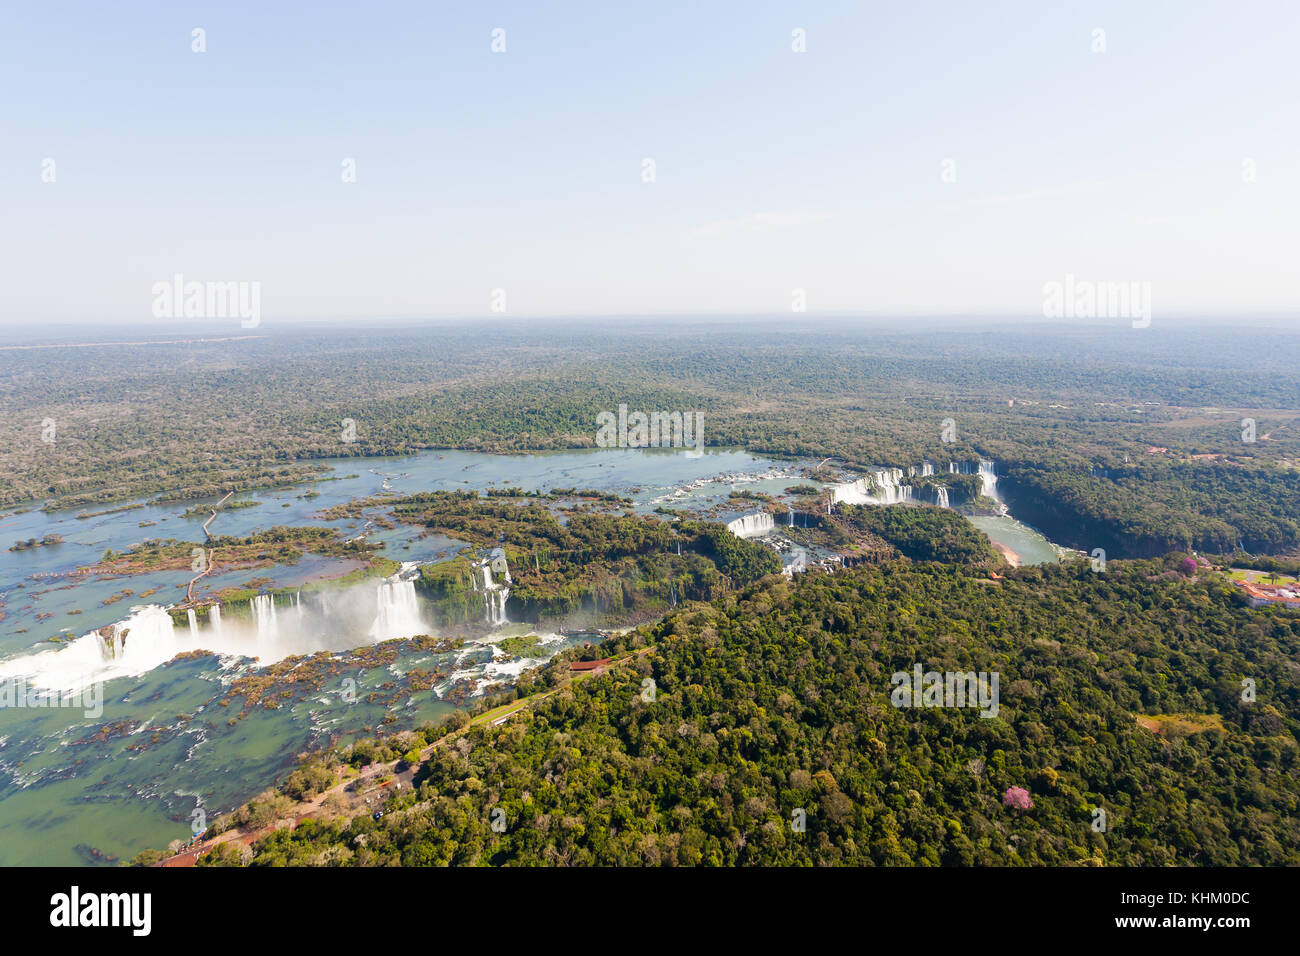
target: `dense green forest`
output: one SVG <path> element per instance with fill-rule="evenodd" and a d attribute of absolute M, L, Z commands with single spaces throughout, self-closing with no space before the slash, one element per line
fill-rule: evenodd
<path fill-rule="evenodd" d="M 1000 483 L 1016 514 L 1062 543 L 1088 550 L 1099 546 L 1116 555 L 1154 556 L 1176 549 L 1226 553 L 1239 550 L 1265 554 L 1295 551 L 1300 545 L 1300 476 L 1297 472 L 1245 463 L 1168 462 L 1157 460 L 1118 466 L 1101 475 L 1073 473 L 1043 464 L 1018 464 Z"/>
<path fill-rule="evenodd" d="M 708 599 L 782 569 L 775 553 L 758 543 L 736 538 L 724 526 L 710 522 L 670 520 L 595 510 L 589 504 L 572 505 L 571 493 L 497 492 L 481 499 L 475 492 L 437 492 L 380 500 L 398 520 L 419 524 L 478 547 L 450 562 L 423 566 L 417 585 L 443 626 L 482 621 L 484 610 L 482 594 L 477 593 L 474 566 L 486 549 L 502 543 L 513 576 L 507 610 L 512 619 L 536 621 L 590 610 L 614 621 L 648 611 L 666 609 L 675 601 Z"/>
<path fill-rule="evenodd" d="M 221 341 L 190 339 L 170 344 L 0 351 L 0 506 L 35 500 L 65 507 L 154 495 L 182 499 L 305 480 L 320 474 L 317 459 L 457 448 L 491 451 L 594 447 L 597 413 L 624 403 L 637 410 L 700 410 L 707 445 L 866 467 L 991 458 L 1025 518 L 1078 548 L 1104 547 L 1113 556 L 1150 556 L 1174 547 L 1284 553 L 1300 548 L 1296 522 L 1300 477 L 1300 336 L 1273 331 L 1266 350 L 1238 329 L 1074 327 L 1050 325 L 899 330 L 784 317 L 739 325 L 717 322 L 600 325 L 561 322 L 371 329 L 287 329 Z M 971 489 L 955 481 L 953 504 L 970 498 Z"/>
<path fill-rule="evenodd" d="M 1182 554 L 1159 561 L 1112 562 L 1103 574 L 1082 563 L 1010 570 L 1002 583 L 955 565 L 895 562 L 828 575 L 770 576 L 712 602 L 682 607 L 657 623 L 606 642 L 599 653 L 626 655 L 621 665 L 582 683 L 559 683 L 565 659 L 519 688 L 559 687 L 504 724 L 465 727 L 463 715 L 416 774 L 415 785 L 384 804 L 384 814 L 307 820 L 255 843 L 253 865 L 635 864 L 1216 865 L 1300 863 L 1300 771 L 1295 734 L 1300 730 L 1300 616 L 1247 610 L 1219 575 L 1185 571 Z M 894 707 L 891 676 L 920 664 L 925 670 L 998 674 L 1001 704 L 994 718 L 968 708 Z M 315 761 L 370 761 L 380 740 Z M 206 865 L 238 861 L 239 855 L 222 850 L 205 858 Z"/>
<path fill-rule="evenodd" d="M 866 532 L 877 536 L 890 544 L 901 554 L 916 561 L 931 561 L 997 567 L 1006 563 L 993 549 L 988 538 L 960 515 L 952 511 L 928 506 L 902 508 L 898 507 L 861 506 L 841 504 L 827 522 L 841 525 L 851 532 Z"/>

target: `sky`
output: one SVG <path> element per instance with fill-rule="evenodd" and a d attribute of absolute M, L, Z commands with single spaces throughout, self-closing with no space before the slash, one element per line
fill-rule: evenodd
<path fill-rule="evenodd" d="M 1147 282 L 1152 315 L 1300 313 L 1296 287 L 1300 193 L 1300 4 L 1289 2 L 1034 2 L 350 3 L 173 2 L 4 4 L 0 11 L 0 324 L 146 322 L 154 316 L 159 281 L 257 282 L 263 320 L 518 316 L 777 313 L 802 307 L 809 313 L 1043 316 L 1046 282 Z"/>

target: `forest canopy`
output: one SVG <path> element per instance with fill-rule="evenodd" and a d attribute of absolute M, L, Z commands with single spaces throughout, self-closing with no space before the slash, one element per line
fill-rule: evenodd
<path fill-rule="evenodd" d="M 501 726 L 474 725 L 446 739 L 420 768 L 414 790 L 389 802 L 383 815 L 306 822 L 255 843 L 252 865 L 512 864 L 1245 865 L 1300 864 L 1300 769 L 1298 765 L 1300 617 L 1248 611 L 1217 574 L 1186 574 L 1175 555 L 1163 561 L 1112 562 L 1103 574 L 1085 564 L 1011 570 L 1001 583 L 947 565 L 893 563 L 830 575 L 771 577 L 712 602 L 685 607 L 600 649 L 625 661 L 597 678 L 568 684 Z M 931 670 L 999 673 L 1001 703 L 995 718 L 962 708 L 899 708 L 890 701 L 891 675 L 919 664 Z"/>

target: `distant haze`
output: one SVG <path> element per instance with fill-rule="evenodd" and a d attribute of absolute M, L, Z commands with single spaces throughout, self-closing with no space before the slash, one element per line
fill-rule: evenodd
<path fill-rule="evenodd" d="M 8 90 L 1 161 L 0 322 L 27 333 L 47 322 L 154 323 L 156 282 L 257 283 L 263 326 L 296 319 L 380 320 L 507 316 L 812 315 L 1043 317 L 1044 284 L 1063 281 L 1148 283 L 1153 325 L 1191 314 L 1274 324 L 1297 318 L 1295 223 L 1300 222 L 1300 107 L 1294 63 L 1300 4 L 1275 2 L 898 4 L 749 2 L 476 6 L 414 3 L 376 9 L 328 0 L 303 10 L 249 1 L 181 9 L 170 3 L 21 5 L 0 12 L 0 76 Z M 157 323 L 173 328 L 225 325 L 166 316 Z M 504 52 L 492 52 L 495 29 L 503 30 Z"/>

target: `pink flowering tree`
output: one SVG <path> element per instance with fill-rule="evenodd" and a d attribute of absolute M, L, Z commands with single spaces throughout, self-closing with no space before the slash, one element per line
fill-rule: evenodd
<path fill-rule="evenodd" d="M 1004 794 L 1004 804 L 1008 807 L 1021 810 L 1027 810 L 1033 807 L 1033 802 L 1028 792 L 1025 788 L 1012 786 Z"/>

